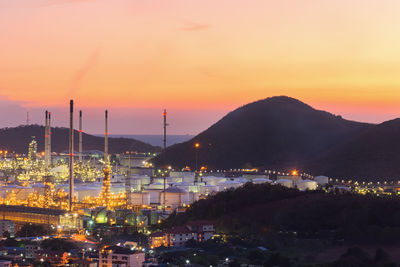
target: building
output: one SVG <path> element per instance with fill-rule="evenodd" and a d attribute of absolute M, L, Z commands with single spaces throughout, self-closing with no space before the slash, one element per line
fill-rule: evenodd
<path fill-rule="evenodd" d="M 190 231 L 198 233 L 197 234 L 197 241 L 200 242 L 208 240 L 215 234 L 215 230 L 212 222 L 208 221 L 191 221 L 193 222 L 189 222 L 186 226 Z"/>
<path fill-rule="evenodd" d="M 16 224 L 22 225 L 26 223 L 30 223 L 50 225 L 60 225 L 60 218 L 67 212 L 62 210 L 48 209 L 33 207 L 18 206 L 8 205 L 0 205 L 0 215 L 3 220 L 8 220 L 12 221 Z"/>
<path fill-rule="evenodd" d="M 149 239 L 151 247 L 170 246 L 185 246 L 186 242 L 190 240 L 194 240 L 198 242 L 202 242 L 211 239 L 214 234 L 215 234 L 215 230 L 212 222 L 206 221 L 193 221 L 184 226 L 180 226 L 171 228 L 164 232 L 158 232 L 150 234 Z"/>
<path fill-rule="evenodd" d="M 36 252 L 41 250 L 41 248 L 38 243 L 31 243 L 33 244 L 29 244 L 25 245 L 25 258 L 32 259 L 34 259 L 36 255 Z"/>
<path fill-rule="evenodd" d="M 180 247 L 185 246 L 186 242 L 192 239 L 196 240 L 197 238 L 197 233 L 189 230 L 186 226 L 177 226 L 179 227 L 174 227 L 165 232 L 165 234 L 166 242 L 167 246 L 175 246 Z"/>
<path fill-rule="evenodd" d="M 48 250 L 40 250 L 36 252 L 35 257 L 35 261 L 38 262 L 45 262 L 50 263 L 51 266 L 64 266 L 67 264 L 68 254 L 67 252 L 63 252 Z"/>
<path fill-rule="evenodd" d="M 131 249 L 118 246 L 109 246 L 102 249 L 99 254 L 99 267 L 142 267 L 143 262 L 145 262 L 145 253 L 143 252 L 135 251 Z"/>
<path fill-rule="evenodd" d="M 15 233 L 15 226 L 13 221 L 7 220 L 0 220 L 0 234 L 1 236 L 5 236 L 5 233 L 7 233 L 11 236 L 9 237 L 14 237 Z"/>
<path fill-rule="evenodd" d="M 12 267 L 12 262 L 7 260 L 0 260 L 0 267 Z"/>

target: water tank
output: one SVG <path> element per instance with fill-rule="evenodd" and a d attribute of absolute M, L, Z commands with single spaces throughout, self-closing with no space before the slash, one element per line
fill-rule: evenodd
<path fill-rule="evenodd" d="M 150 205 L 150 193 L 148 192 L 133 192 L 129 195 L 131 196 L 131 202 L 129 202 L 133 205 Z"/>
<path fill-rule="evenodd" d="M 296 187 L 301 191 L 309 190 L 313 190 L 317 189 L 318 185 L 316 181 L 308 180 L 300 180 L 296 181 Z"/>
<path fill-rule="evenodd" d="M 329 183 L 329 178 L 326 176 L 322 176 L 323 175 L 319 176 L 317 176 L 313 179 L 319 184 L 317 185 L 325 185 Z"/>
<path fill-rule="evenodd" d="M 294 184 L 293 186 L 293 181 L 289 179 L 280 179 L 276 181 L 276 183 L 289 188 L 293 188 Z"/>

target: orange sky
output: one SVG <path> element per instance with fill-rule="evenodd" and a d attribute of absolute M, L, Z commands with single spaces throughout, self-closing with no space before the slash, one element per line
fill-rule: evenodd
<path fill-rule="evenodd" d="M 201 125 L 193 126 L 190 122 L 171 131 L 178 133 L 197 133 L 217 120 L 222 114 L 245 103 L 276 95 L 292 96 L 319 108 L 353 119 L 377 122 L 400 115 L 400 52 L 400 30 L 399 1 L 345 0 L 283 0 L 277 1 L 257 0 L 30 0 L 0 1 L 0 96 L 27 109 L 37 109 L 45 107 L 61 108 L 67 105 L 69 99 L 74 98 L 83 109 L 108 108 L 122 114 L 132 109 L 149 110 L 146 114 L 163 108 L 174 109 L 180 114 L 180 121 L 184 122 L 184 113 L 202 121 Z M 120 127 L 118 131 L 146 132 L 146 123 L 141 130 Z M 159 131 L 149 125 L 148 133 Z M 41 117 L 32 117 L 39 122 Z"/>

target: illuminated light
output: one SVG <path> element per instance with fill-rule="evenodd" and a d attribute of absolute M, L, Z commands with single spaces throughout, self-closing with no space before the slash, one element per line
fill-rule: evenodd
<path fill-rule="evenodd" d="M 199 148 L 200 146 L 200 144 L 199 143 L 195 143 L 195 148 Z"/>
<path fill-rule="evenodd" d="M 295 170 L 293 170 L 292 173 L 293 176 L 295 176 L 299 173 Z"/>

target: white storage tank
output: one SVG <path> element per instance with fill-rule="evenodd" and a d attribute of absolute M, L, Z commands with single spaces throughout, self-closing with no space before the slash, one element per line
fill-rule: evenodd
<path fill-rule="evenodd" d="M 126 177 L 124 175 L 118 174 L 111 174 L 110 178 L 110 182 L 113 183 L 121 183 L 125 182 Z"/>
<path fill-rule="evenodd" d="M 150 177 L 148 176 L 141 176 L 140 179 L 141 179 L 141 183 L 142 185 L 146 185 L 150 184 Z"/>
<path fill-rule="evenodd" d="M 159 189 L 147 189 L 143 192 L 148 192 L 150 195 L 150 204 L 159 204 L 161 203 L 160 199 L 160 195 L 163 190 Z"/>
<path fill-rule="evenodd" d="M 179 183 L 183 181 L 183 178 L 179 177 L 167 177 L 167 183 Z"/>
<path fill-rule="evenodd" d="M 289 188 L 293 188 L 294 185 L 292 180 L 288 179 L 280 179 L 276 181 L 276 183 Z"/>
<path fill-rule="evenodd" d="M 301 191 L 309 190 L 313 190 L 317 189 L 318 185 L 316 181 L 308 180 L 300 180 L 296 181 L 296 187 Z"/>
<path fill-rule="evenodd" d="M 182 181 L 183 182 L 189 183 L 193 183 L 195 179 L 195 176 L 193 175 L 185 175 L 187 176 L 183 176 Z"/>
<path fill-rule="evenodd" d="M 146 185 L 146 189 L 164 189 L 164 183 L 153 183 L 147 186 Z M 165 187 L 167 188 L 170 186 L 167 184 L 165 184 Z"/>
<path fill-rule="evenodd" d="M 313 179 L 319 184 L 317 185 L 325 185 L 329 183 L 329 178 L 326 176 L 320 175 L 322 176 L 317 176 Z"/>
<path fill-rule="evenodd" d="M 78 186 L 74 188 L 74 190 L 78 200 L 81 201 L 85 198 L 88 197 L 96 197 L 100 195 L 101 189 L 102 188 L 94 187 L 82 186 Z"/>
<path fill-rule="evenodd" d="M 134 191 L 141 191 L 142 184 L 142 180 L 139 178 L 131 178 L 130 181 L 131 190 Z"/>
<path fill-rule="evenodd" d="M 177 207 L 190 204 L 189 199 L 189 193 L 186 191 L 180 188 L 175 187 L 171 187 L 165 190 L 165 204 L 166 206 L 170 206 L 174 209 Z M 163 191 L 160 195 L 162 203 L 164 200 L 164 193 Z"/>
<path fill-rule="evenodd" d="M 176 183 L 174 184 L 175 186 L 176 187 L 188 192 L 189 192 L 190 188 L 190 186 L 193 184 L 191 183 L 186 182 L 182 182 L 180 183 Z"/>
<path fill-rule="evenodd" d="M 208 185 L 218 185 L 216 184 L 221 183 L 226 181 L 228 180 L 224 177 L 207 176 L 201 178 L 203 182 L 204 182 Z"/>
<path fill-rule="evenodd" d="M 148 192 L 133 192 L 129 195 L 131 196 L 131 202 L 129 202 L 133 205 L 150 205 L 150 193 Z"/>
<path fill-rule="evenodd" d="M 221 191 L 226 190 L 232 188 L 234 189 L 239 187 L 243 185 L 243 184 L 239 182 L 231 181 L 228 181 L 230 180 L 224 182 L 218 183 L 217 187 L 218 185 L 218 190 Z"/>

